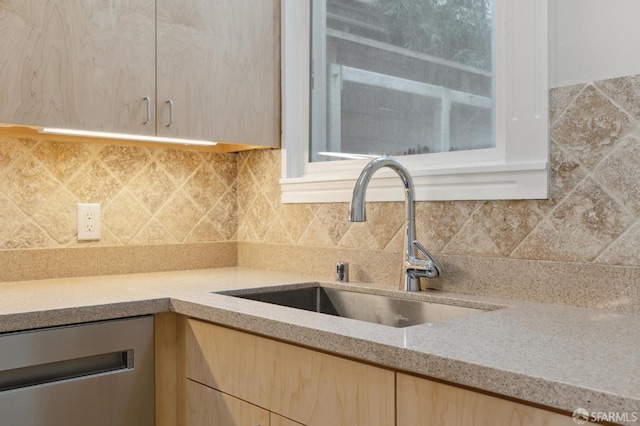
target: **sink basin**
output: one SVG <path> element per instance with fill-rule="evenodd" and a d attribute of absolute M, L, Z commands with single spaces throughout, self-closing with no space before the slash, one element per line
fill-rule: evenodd
<path fill-rule="evenodd" d="M 317 286 L 268 291 L 263 289 L 255 292 L 228 292 L 227 295 L 326 314 L 395 327 L 406 327 L 420 324 L 438 322 L 481 313 L 487 311 L 482 309 L 406 299 L 402 298 Z"/>

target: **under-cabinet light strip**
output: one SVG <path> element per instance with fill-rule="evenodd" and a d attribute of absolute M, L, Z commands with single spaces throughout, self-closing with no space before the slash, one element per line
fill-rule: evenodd
<path fill-rule="evenodd" d="M 162 137 L 138 135 L 115 133 L 77 130 L 71 129 L 49 128 L 43 128 L 38 132 L 48 134 L 57 134 L 71 136 L 79 136 L 99 138 L 122 139 L 136 141 L 151 142 L 187 145 L 212 146 L 217 145 L 217 142 Z"/>

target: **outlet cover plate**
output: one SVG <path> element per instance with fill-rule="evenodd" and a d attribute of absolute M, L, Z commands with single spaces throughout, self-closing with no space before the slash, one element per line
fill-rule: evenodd
<path fill-rule="evenodd" d="M 101 230 L 100 203 L 78 203 L 78 216 L 77 220 L 78 228 L 78 241 L 83 241 L 100 240 Z"/>

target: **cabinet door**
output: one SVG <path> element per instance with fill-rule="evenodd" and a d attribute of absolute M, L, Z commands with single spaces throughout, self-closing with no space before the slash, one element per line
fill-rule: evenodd
<path fill-rule="evenodd" d="M 155 134 L 154 123 L 142 124 L 146 116 L 144 97 L 149 95 L 153 101 L 155 90 L 155 4 L 153 0 L 107 1 L 63 0 L 6 0 L 0 2 L 0 38 L 2 45 L 0 52 L 0 123 L 16 124 L 144 134 Z"/>
<path fill-rule="evenodd" d="M 190 380 L 187 380 L 186 393 L 186 426 L 220 426 L 239 425 L 262 426 L 269 426 L 270 423 L 269 412 L 263 409 Z"/>
<path fill-rule="evenodd" d="M 158 135 L 184 138 L 274 146 L 279 146 L 280 126 L 279 0 L 197 0 L 186 2 L 171 0 L 157 0 L 157 44 Z M 170 118 L 168 100 L 173 101 L 173 123 L 167 128 Z"/>
<path fill-rule="evenodd" d="M 306 425 L 385 426 L 394 424 L 394 396 L 395 376 L 392 371 L 304 348 L 194 320 L 188 320 L 186 330 L 186 376 L 192 379 Z"/>
<path fill-rule="evenodd" d="M 516 426 L 565 426 L 572 423 L 569 417 L 542 409 L 453 386 L 435 382 L 416 377 L 397 373 L 397 426 L 462 426 L 466 425 L 489 426 L 495 425 Z"/>
<path fill-rule="evenodd" d="M 291 420 L 281 416 L 274 413 L 270 413 L 270 426 L 305 426 L 300 423 Z"/>

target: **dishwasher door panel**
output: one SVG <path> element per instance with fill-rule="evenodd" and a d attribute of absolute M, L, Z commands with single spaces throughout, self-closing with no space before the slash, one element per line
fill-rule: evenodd
<path fill-rule="evenodd" d="M 0 335 L 0 423 L 15 426 L 152 426 L 154 422 L 154 375 L 153 316 L 107 321 Z"/>

